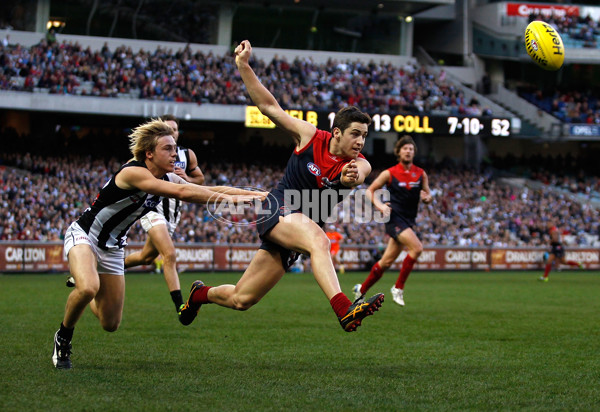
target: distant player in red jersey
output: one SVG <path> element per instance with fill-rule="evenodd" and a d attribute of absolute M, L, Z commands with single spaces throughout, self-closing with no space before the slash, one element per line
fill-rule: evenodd
<path fill-rule="evenodd" d="M 538 280 L 546 282 L 549 280 L 549 276 L 552 266 L 555 261 L 561 264 L 583 268 L 583 264 L 581 262 L 577 262 L 570 260 L 567 261 L 565 257 L 565 253 L 560 236 L 559 228 L 552 223 L 547 224 L 549 228 L 550 242 L 551 250 L 550 250 L 544 273 Z"/>
<path fill-rule="evenodd" d="M 339 268 L 339 273 L 344 274 L 345 272 L 345 268 L 340 259 L 340 253 L 341 241 L 345 238 L 337 229 L 334 225 L 330 225 L 326 234 L 329 239 L 331 244 L 330 251 L 333 262 L 336 268 Z"/>
<path fill-rule="evenodd" d="M 377 294 L 368 299 L 351 302 L 341 290 L 330 253 L 330 242 L 322 228 L 328 216 L 321 216 L 321 210 L 329 212 L 356 186 L 362 183 L 371 170 L 369 162 L 361 155 L 371 118 L 353 106 L 343 108 L 334 116 L 331 132 L 320 130 L 311 123 L 291 116 L 283 110 L 269 90 L 263 86 L 249 64 L 252 51 L 250 43 L 246 39 L 235 48 L 236 64 L 249 95 L 260 111 L 284 131 L 293 137 L 296 147 L 288 162 L 283 178 L 262 204 L 264 215 L 256 221 L 262 244 L 236 285 L 206 286 L 200 281 L 194 281 L 182 316 L 188 316 L 189 322 L 193 321 L 202 304 L 211 303 L 238 310 L 247 310 L 262 299 L 278 282 L 301 252 L 310 256 L 315 279 L 329 301 L 343 329 L 348 332 L 356 330 L 364 318 L 377 311 L 384 299 L 383 294 Z"/>
<path fill-rule="evenodd" d="M 398 160 L 398 164 L 380 173 L 367 190 L 367 196 L 378 210 L 390 218 L 386 225 L 386 232 L 390 237 L 385 251 L 381 259 L 375 263 L 365 281 L 361 284 L 355 285 L 353 290 L 357 298 L 365 294 L 382 276 L 391 266 L 405 247 L 408 253 L 403 262 L 398 279 L 391 289 L 394 302 L 401 306 L 405 305 L 403 294 L 405 283 L 423 249 L 422 244 L 413 230 L 420 200 L 427 204 L 432 202 L 427 174 L 424 170 L 414 165 L 413 160 L 416 153 L 416 144 L 410 136 L 405 135 L 395 144 L 394 153 Z M 374 192 L 386 186 L 390 193 L 390 203 L 383 203 Z"/>

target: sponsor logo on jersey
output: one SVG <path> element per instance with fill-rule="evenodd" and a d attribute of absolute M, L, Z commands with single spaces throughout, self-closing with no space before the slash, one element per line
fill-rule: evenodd
<path fill-rule="evenodd" d="M 308 167 L 309 172 L 315 176 L 319 176 L 321 175 L 321 171 L 319 167 L 315 164 L 311 162 L 307 164 L 307 169 Z"/>
<path fill-rule="evenodd" d="M 161 199 L 156 197 L 152 197 L 145 200 L 144 207 L 149 208 L 154 208 L 159 204 L 160 200 Z"/>
<path fill-rule="evenodd" d="M 185 168 L 185 162 L 177 161 L 174 164 L 174 166 L 178 168 L 183 169 Z"/>

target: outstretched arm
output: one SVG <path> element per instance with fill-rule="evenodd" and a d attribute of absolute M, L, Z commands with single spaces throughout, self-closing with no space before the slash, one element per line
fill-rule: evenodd
<path fill-rule="evenodd" d="M 291 134 L 295 141 L 298 147 L 303 147 L 313 137 L 316 131 L 316 127 L 310 123 L 293 117 L 286 113 L 281 107 L 275 98 L 266 87 L 263 86 L 251 67 L 249 62 L 252 52 L 252 48 L 249 40 L 244 40 L 235 48 L 235 61 L 242 79 L 252 100 L 257 106 L 261 112 L 265 115 L 279 127 Z"/>
<path fill-rule="evenodd" d="M 238 188 L 234 187 L 226 186 L 204 186 L 208 189 L 216 193 L 223 193 L 231 195 L 244 195 L 255 196 L 257 195 L 262 197 L 261 201 L 267 196 L 269 192 L 263 191 L 255 191 Z"/>
<path fill-rule="evenodd" d="M 223 193 L 212 190 L 208 187 L 194 184 L 180 184 L 169 182 L 155 178 L 149 170 L 141 167 L 130 167 L 122 170 L 117 174 L 115 180 L 118 187 L 128 190 L 137 189 L 148 193 L 165 197 L 174 198 L 184 201 L 194 203 L 204 203 L 208 201 L 226 201 L 234 203 L 250 203 L 257 199 L 264 199 L 263 192 L 256 192 L 244 191 L 249 194 L 231 194 Z"/>

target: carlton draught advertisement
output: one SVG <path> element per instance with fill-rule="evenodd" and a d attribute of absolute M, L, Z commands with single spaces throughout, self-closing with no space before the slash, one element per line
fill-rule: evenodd
<path fill-rule="evenodd" d="M 515 270 L 542 269 L 544 264 L 543 259 L 545 248 L 467 248 L 437 247 L 424 249 L 416 265 L 415 270 Z M 249 264 L 259 245 L 234 246 L 203 244 L 177 244 L 177 265 L 180 270 L 195 271 L 243 271 Z M 0 272 L 68 272 L 68 265 L 63 253 L 63 243 L 11 242 L 0 242 Z M 381 249 L 372 246 L 342 245 L 341 258 L 347 270 L 369 270 L 374 261 L 380 257 Z M 588 248 L 566 249 L 566 259 L 582 262 L 587 269 L 600 269 L 600 250 Z M 126 246 L 126 255 L 142 249 L 142 244 Z M 391 269 L 399 270 L 405 255 L 403 251 Z M 137 271 L 148 271 L 150 266 L 136 268 Z"/>

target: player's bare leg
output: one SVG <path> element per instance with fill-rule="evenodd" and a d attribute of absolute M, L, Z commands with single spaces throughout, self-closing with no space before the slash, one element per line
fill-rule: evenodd
<path fill-rule="evenodd" d="M 81 244 L 72 247 L 69 251 L 68 259 L 70 272 L 74 280 L 73 285 L 76 288 L 69 294 L 66 305 L 64 317 L 59 329 L 54 335 L 52 360 L 54 366 L 58 369 L 68 369 L 72 368 L 72 363 L 70 358 L 72 346 L 71 342 L 73 335 L 75 325 L 82 315 L 86 307 L 93 299 L 96 295 L 100 287 L 100 280 L 97 270 L 97 261 L 96 256 L 89 245 L 85 244 Z"/>
<path fill-rule="evenodd" d="M 129 268 L 144 265 L 149 265 L 153 263 L 160 253 L 154 243 L 149 233 L 159 226 L 156 226 L 151 228 L 148 232 L 148 236 L 142 250 L 129 254 L 125 259 L 124 264 L 125 269 Z M 158 225 L 164 228 L 168 236 L 168 232 L 166 229 L 166 225 Z"/>
<path fill-rule="evenodd" d="M 90 308 L 98 318 L 103 329 L 109 332 L 116 331 L 120 325 L 124 305 L 125 287 L 124 275 L 100 274 L 100 287 L 96 295 L 90 304 Z"/>
<path fill-rule="evenodd" d="M 154 227 L 153 227 L 148 231 L 149 239 L 157 253 L 163 257 L 163 273 L 168 288 L 170 292 L 181 289 L 176 264 L 176 250 L 166 225 L 159 225 Z"/>
<path fill-rule="evenodd" d="M 362 296 L 383 276 L 384 272 L 390 268 L 401 252 L 403 247 L 396 239 L 390 238 L 382 256 L 379 261 L 376 262 L 371 269 L 369 274 L 362 284 L 357 284 L 352 288 L 356 299 Z"/>
<path fill-rule="evenodd" d="M 73 328 L 82 315 L 86 307 L 93 299 L 96 295 L 100 287 L 100 279 L 97 270 L 97 262 L 96 257 L 89 245 L 81 244 L 71 248 L 69 252 L 69 265 L 70 271 L 75 280 L 75 288 L 69 295 L 67 300 L 63 322 L 64 327 Z"/>
<path fill-rule="evenodd" d="M 223 285 L 210 288 L 207 296 L 209 301 L 216 304 L 238 310 L 246 310 L 261 300 L 277 283 L 282 278 L 285 273 L 279 252 L 259 249 L 242 276 L 235 285 Z"/>

